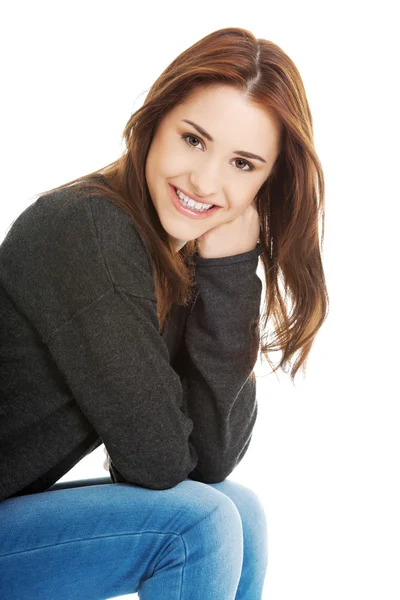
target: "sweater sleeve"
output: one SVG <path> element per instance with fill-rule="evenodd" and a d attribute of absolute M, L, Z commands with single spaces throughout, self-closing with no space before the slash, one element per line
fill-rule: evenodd
<path fill-rule="evenodd" d="M 113 481 L 127 482 L 152 489 L 168 489 L 186 478 L 197 462 L 197 455 L 188 439 L 194 424 L 183 412 L 183 392 L 179 377 L 170 364 L 168 350 L 158 330 L 158 320 L 155 303 L 148 299 L 133 295 L 118 287 L 107 292 L 91 305 L 75 316 L 51 337 L 48 343 L 53 356 L 80 408 L 103 441 L 111 458 L 110 469 Z"/>
<path fill-rule="evenodd" d="M 181 376 L 186 403 L 185 412 L 194 424 L 190 439 L 199 458 L 195 469 L 188 475 L 190 479 L 212 483 L 222 481 L 235 469 L 248 449 L 257 415 L 256 386 L 253 370 L 257 357 L 259 345 L 259 314 L 262 284 L 256 273 L 258 258 L 262 250 L 258 243 L 256 249 L 239 255 L 214 259 L 205 259 L 195 255 L 196 271 L 196 281 L 198 293 L 187 321 L 184 339 L 178 353 L 176 367 Z"/>

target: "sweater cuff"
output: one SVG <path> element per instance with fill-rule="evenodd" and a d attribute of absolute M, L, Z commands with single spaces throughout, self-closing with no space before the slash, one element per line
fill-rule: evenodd
<path fill-rule="evenodd" d="M 246 261 L 251 260 L 260 256 L 263 252 L 261 244 L 257 242 L 256 248 L 250 251 L 243 253 L 231 256 L 214 258 L 206 258 L 199 256 L 196 252 L 193 256 L 193 261 L 196 265 L 203 266 L 216 266 L 223 265 L 223 266 Z"/>

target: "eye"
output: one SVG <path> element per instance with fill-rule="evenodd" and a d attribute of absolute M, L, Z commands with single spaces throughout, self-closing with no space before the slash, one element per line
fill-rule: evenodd
<path fill-rule="evenodd" d="M 243 163 L 249 167 L 250 168 L 246 170 L 249 171 L 253 171 L 255 167 L 250 163 L 240 158 L 238 158 L 233 160 L 238 161 L 239 161 Z M 242 171 L 247 172 L 244 169 L 239 169 L 239 171 Z"/>
<path fill-rule="evenodd" d="M 187 143 L 190 148 L 197 149 L 198 147 L 197 145 L 193 145 L 187 141 L 191 138 L 197 140 L 201 143 L 203 143 L 201 139 L 198 136 L 190 134 L 184 134 L 180 137 Z M 255 168 L 252 164 L 245 160 L 240 158 L 237 158 L 233 160 L 235 161 L 239 161 L 243 163 L 249 167 L 247 170 L 238 168 L 236 169 L 240 172 L 249 172 L 254 170 Z"/>
<path fill-rule="evenodd" d="M 188 139 L 191 138 L 195 140 L 201 140 L 198 137 L 190 134 L 183 134 L 181 137 L 187 142 Z M 191 148 L 195 148 L 198 146 L 188 143 L 188 144 Z"/>

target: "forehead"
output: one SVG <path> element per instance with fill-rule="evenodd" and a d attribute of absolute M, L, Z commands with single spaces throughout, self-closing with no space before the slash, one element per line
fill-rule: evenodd
<path fill-rule="evenodd" d="M 179 125 L 183 127 L 190 127 L 185 123 L 179 123 L 183 119 L 189 119 L 195 122 L 205 129 L 218 143 L 226 140 L 237 145 L 242 141 L 242 145 L 257 144 L 257 148 L 247 148 L 250 150 L 263 152 L 263 148 L 259 147 L 263 140 L 270 140 L 269 148 L 279 146 L 280 125 L 278 120 L 272 112 L 261 106 L 257 105 L 246 98 L 242 92 L 228 85 L 216 85 L 208 88 L 197 89 L 186 99 L 175 107 L 167 116 L 168 124 L 173 125 Z"/>

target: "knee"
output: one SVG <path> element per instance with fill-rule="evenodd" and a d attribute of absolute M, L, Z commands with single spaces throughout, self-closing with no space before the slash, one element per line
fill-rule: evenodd
<path fill-rule="evenodd" d="M 223 536 L 228 533 L 231 537 L 236 537 L 240 540 L 243 536 L 242 527 L 242 520 L 240 512 L 234 500 L 216 490 L 213 485 L 187 480 L 181 486 L 181 494 L 189 491 L 190 495 L 190 501 L 189 503 L 191 516 L 194 523 L 203 525 L 209 529 L 213 529 L 217 535 Z"/>
<path fill-rule="evenodd" d="M 243 499 L 244 497 L 243 506 L 243 518 L 247 521 L 254 524 L 254 526 L 259 528 L 262 527 L 266 528 L 267 524 L 265 508 L 259 496 L 252 490 L 244 486 L 240 486 L 243 488 Z"/>
<path fill-rule="evenodd" d="M 230 498 L 237 508 L 243 525 L 243 529 L 260 533 L 263 532 L 266 536 L 267 530 L 267 524 L 266 513 L 262 502 L 259 496 L 251 489 L 239 483 L 229 480 L 225 480 L 217 484 L 211 485 Z"/>
<path fill-rule="evenodd" d="M 266 513 L 262 502 L 259 496 L 251 489 L 241 485 L 241 493 L 237 501 L 237 507 L 241 517 L 243 529 L 246 536 L 254 539 L 258 539 L 267 545 L 267 522 Z"/>
<path fill-rule="evenodd" d="M 235 530 L 239 538 L 242 537 L 242 518 L 239 509 L 233 500 L 227 496 L 221 495 L 215 500 L 216 504 L 215 508 L 210 519 L 215 521 L 215 525 L 219 528 L 224 528 L 234 536 Z"/>

